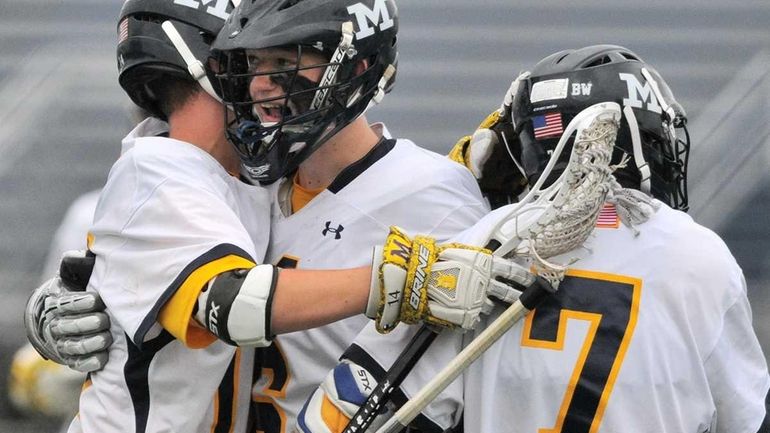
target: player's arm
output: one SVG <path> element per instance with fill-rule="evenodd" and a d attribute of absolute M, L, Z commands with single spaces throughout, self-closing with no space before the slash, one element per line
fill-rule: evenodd
<path fill-rule="evenodd" d="M 741 284 L 736 298 L 720 319 L 721 328 L 715 345 L 705 359 L 704 366 L 716 411 L 716 432 L 749 431 L 770 432 L 768 421 L 768 393 L 770 389 L 770 378 L 766 361 L 752 325 L 751 309 L 745 290 L 745 283 L 736 265 L 731 261 L 730 268 L 736 269 L 734 279 L 736 285 Z"/>
<path fill-rule="evenodd" d="M 770 390 L 766 396 L 765 403 L 765 417 L 763 422 L 758 431 L 758 433 L 770 433 Z"/>
<path fill-rule="evenodd" d="M 423 322 L 442 327 L 472 329 L 481 315 L 493 307 L 493 298 L 512 303 L 524 288 L 535 282 L 535 277 L 527 270 L 512 261 L 493 256 L 489 250 L 460 244 L 437 244 L 432 238 L 420 236 L 411 237 L 394 226 L 382 247 L 375 248 L 372 266 L 338 271 L 308 270 L 281 270 L 271 265 L 259 265 L 254 268 L 230 271 L 213 278 L 199 296 L 195 320 L 225 342 L 240 346 L 266 346 L 273 335 L 319 326 L 362 313 L 375 320 L 379 332 L 389 332 L 400 322 L 413 324 Z"/>
<path fill-rule="evenodd" d="M 479 315 L 492 308 L 491 297 L 512 303 L 523 288 L 535 282 L 531 273 L 513 262 L 492 256 L 490 250 L 457 244 L 439 245 L 431 238 L 417 236 L 413 239 L 394 227 L 382 248 L 376 249 L 372 266 L 342 271 L 307 270 L 281 270 L 271 265 L 258 265 L 249 269 L 236 269 L 221 273 L 209 280 L 199 293 L 190 326 L 199 324 L 223 341 L 238 346 L 269 346 L 272 335 L 319 326 L 362 313 L 375 320 L 380 332 L 389 332 L 400 322 L 411 323 L 425 322 L 444 327 L 470 329 L 479 321 Z M 37 314 L 40 323 L 28 328 L 29 339 L 44 356 L 72 366 L 72 362 L 52 356 L 48 351 L 62 347 L 61 333 L 46 332 L 66 311 L 52 308 L 43 315 Z M 87 343 L 95 329 L 73 327 L 66 338 L 69 343 L 78 342 L 74 357 L 92 360 L 83 371 L 99 370 L 106 361 L 106 349 L 111 342 L 100 337 L 96 343 Z M 110 324 L 103 312 L 90 312 L 82 309 L 76 320 L 85 324 L 98 323 L 100 331 Z M 42 298 L 33 296 L 28 304 L 28 312 L 41 311 Z M 90 310 L 104 309 L 96 294 L 88 292 L 89 299 L 98 305 Z M 80 284 L 85 288 L 87 278 Z M 97 350 L 101 355 L 93 358 Z"/>

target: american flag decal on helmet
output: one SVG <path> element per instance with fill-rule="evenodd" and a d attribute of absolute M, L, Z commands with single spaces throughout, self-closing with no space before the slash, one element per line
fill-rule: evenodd
<path fill-rule="evenodd" d="M 552 137 L 555 135 L 560 135 L 564 130 L 561 121 L 561 113 L 551 113 L 541 116 L 536 116 L 532 118 L 532 127 L 534 130 L 536 140 L 547 137 Z"/>
<path fill-rule="evenodd" d="M 560 136 L 563 132 L 562 116 L 559 112 L 538 116 L 532 117 L 534 135 L 536 139 L 555 136 Z"/>
<path fill-rule="evenodd" d="M 119 27 L 119 31 L 118 44 L 119 44 L 126 40 L 128 36 L 128 19 L 126 18 L 121 21 Z"/>

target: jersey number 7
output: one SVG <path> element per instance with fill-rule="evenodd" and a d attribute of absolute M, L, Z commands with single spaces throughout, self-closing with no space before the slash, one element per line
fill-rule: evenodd
<path fill-rule="evenodd" d="M 636 326 L 642 285 L 641 280 L 623 276 L 584 271 L 570 270 L 556 295 L 547 300 L 528 316 L 524 324 L 521 346 L 560 351 L 564 348 L 567 324 L 572 320 L 586 321 L 590 325 L 576 361 L 556 419 L 555 426 L 539 428 L 537 433 L 593 433 L 598 431 L 602 418 Z"/>

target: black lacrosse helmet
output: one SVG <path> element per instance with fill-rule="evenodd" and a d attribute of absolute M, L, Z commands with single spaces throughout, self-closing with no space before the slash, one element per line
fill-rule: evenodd
<path fill-rule="evenodd" d="M 687 119 L 684 110 L 676 101 L 667 84 L 653 68 L 628 49 L 613 45 L 595 45 L 576 50 L 564 50 L 543 58 L 531 71 L 529 77 L 522 79 L 514 98 L 512 112 L 514 126 L 522 148 L 511 150 L 516 153 L 531 185 L 540 177 L 564 130 L 574 116 L 586 108 L 601 102 L 617 102 L 624 111 L 612 161 L 614 165 L 629 157 L 625 168 L 618 169 L 614 174 L 622 186 L 643 191 L 677 209 L 686 211 L 688 207 L 686 175 L 690 143 L 686 125 Z M 556 178 L 567 164 L 570 152 L 564 152 L 546 184 Z M 630 129 L 629 120 L 636 124 Z"/>
<path fill-rule="evenodd" d="M 187 63 L 175 46 L 162 26 L 164 22 L 169 21 L 177 31 L 195 58 L 200 61 L 205 78 L 212 82 L 213 76 L 206 66 L 210 55 L 210 46 L 232 9 L 231 0 L 213 0 L 207 3 L 197 0 L 183 2 L 152 0 L 126 0 L 121 10 L 118 22 L 118 34 L 117 57 L 120 84 L 135 104 L 157 117 L 166 118 L 159 107 L 154 86 L 159 78 L 171 76 L 193 81 L 198 78 L 192 76 Z"/>
<path fill-rule="evenodd" d="M 212 48 L 219 53 L 219 64 L 222 71 L 218 76 L 225 103 L 235 114 L 228 120 L 227 137 L 235 145 L 250 176 L 263 183 L 269 183 L 294 172 L 301 162 L 330 138 L 361 115 L 371 103 L 377 103 L 391 88 L 395 80 L 397 19 L 397 8 L 393 0 L 256 0 L 242 2 L 234 11 Z M 269 71 L 250 71 L 248 52 L 268 48 L 279 48 L 296 52 L 296 60 L 291 67 Z M 258 76 L 267 76 L 284 92 L 280 95 L 253 101 L 249 91 L 251 80 Z M 328 61 L 311 67 L 322 67 L 324 72 L 320 82 L 313 82 L 298 73 L 310 67 L 299 66 L 303 56 L 309 52 L 322 55 Z M 281 106 L 280 121 L 261 121 L 257 112 L 258 104 L 272 104 Z M 352 36 L 349 47 L 343 44 L 343 26 L 346 22 Z M 355 69 L 364 59 L 368 67 L 362 72 Z"/>

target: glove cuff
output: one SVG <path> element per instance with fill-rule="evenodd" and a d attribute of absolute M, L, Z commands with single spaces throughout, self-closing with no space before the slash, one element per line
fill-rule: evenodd
<path fill-rule="evenodd" d="M 370 289 L 366 307 L 365 316 L 371 319 L 377 319 L 378 315 L 378 309 L 380 301 L 380 288 L 382 283 L 380 277 L 380 268 L 383 262 L 383 246 L 374 246 L 373 251 L 371 270 Z"/>

